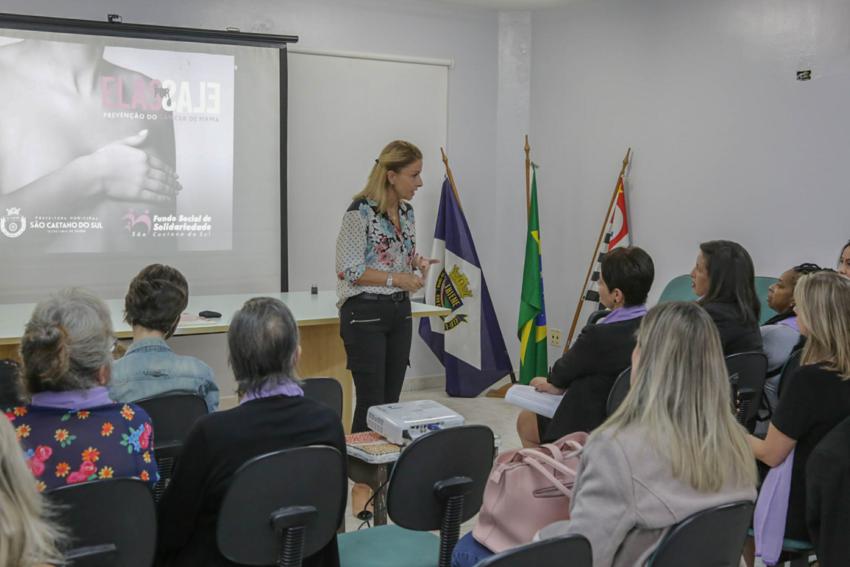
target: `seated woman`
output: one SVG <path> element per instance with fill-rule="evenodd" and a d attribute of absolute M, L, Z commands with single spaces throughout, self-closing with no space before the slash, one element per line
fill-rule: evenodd
<path fill-rule="evenodd" d="M 8 420 L 0 417 L 0 527 L 0 565 L 22 567 L 46 567 L 50 565 L 61 565 L 65 563 L 56 546 L 60 538 L 60 533 L 49 520 L 49 510 L 43 496 L 37 491 L 33 477 L 26 465 L 13 429 Z"/>
<path fill-rule="evenodd" d="M 166 342 L 173 334 L 188 303 L 188 282 L 177 269 L 159 264 L 152 264 L 143 269 L 132 281 L 125 299 L 125 321 L 133 328 L 133 342 L 123 357 L 113 363 L 110 395 L 115 401 L 132 402 L 152 396 L 173 392 L 192 392 L 204 397 L 209 412 L 216 410 L 219 402 L 219 390 L 213 379 L 213 372 L 209 366 L 195 357 L 176 355 Z"/>
<path fill-rule="evenodd" d="M 795 348 L 799 348 L 800 336 L 793 294 L 797 280 L 802 275 L 813 273 L 821 270 L 819 265 L 811 263 L 804 263 L 785 271 L 774 284 L 769 287 L 767 301 L 768 306 L 778 314 L 771 318 L 759 329 L 762 335 L 764 350 L 768 358 L 768 372 L 774 372 L 780 369 Z"/>
<path fill-rule="evenodd" d="M 837 270 L 842 276 L 850 278 L 850 241 L 848 241 L 842 249 L 839 257 L 839 261 Z"/>
<path fill-rule="evenodd" d="M 702 243 L 691 277 L 693 290 L 701 298 L 697 301 L 709 314 L 716 325 L 720 335 L 724 356 L 737 353 L 762 350 L 762 341 L 759 324 L 760 303 L 755 290 L 754 268 L 749 253 L 739 244 L 731 241 L 717 240 Z"/>
<path fill-rule="evenodd" d="M 18 363 L 13 360 L 3 358 L 0 362 L 0 408 L 4 408 L 21 405 L 25 404 L 20 379 L 20 368 Z"/>
<path fill-rule="evenodd" d="M 635 333 L 646 310 L 645 302 L 654 278 L 654 265 L 650 256 L 638 246 L 610 250 L 602 259 L 599 286 L 600 302 L 612 312 L 596 323 L 585 327 L 569 350 L 553 365 L 549 377 L 536 377 L 529 383 L 539 391 L 557 394 L 566 393 L 552 419 L 546 419 L 528 411 L 522 411 L 518 417 L 517 428 L 523 446 L 530 447 L 554 440 L 574 431 L 590 431 L 604 421 L 607 397 L 616 378 L 630 363 L 630 356 L 635 343 Z"/>
<path fill-rule="evenodd" d="M 717 329 L 705 311 L 689 301 L 658 304 L 643 318 L 632 357 L 631 390 L 621 405 L 590 437 L 582 453 L 570 509 L 571 519 L 544 527 L 538 534 L 541 539 L 574 532 L 586 536 L 591 544 L 594 567 L 644 565 L 668 527 L 701 510 L 731 502 L 755 499 L 756 467 L 747 443 L 746 431 L 736 421 L 730 409 L 728 379 Z M 477 559 L 484 554 L 469 534 L 455 548 L 454 558 Z M 458 561 L 457 567 L 473 564 Z"/>
<path fill-rule="evenodd" d="M 325 405 L 305 397 L 294 374 L 300 353 L 298 328 L 290 311 L 281 301 L 271 298 L 255 298 L 247 301 L 233 317 L 228 333 L 229 358 L 238 386 L 240 405 L 232 409 L 211 414 L 198 421 L 188 437 L 170 483 L 159 505 L 158 557 L 161 565 L 204 566 L 231 565 L 219 552 L 216 541 L 217 515 L 234 473 L 244 462 L 256 456 L 283 449 L 312 445 L 330 445 L 345 455 L 344 435 L 339 417 Z M 304 562 L 305 566 L 339 565 L 336 539 Z"/>
<path fill-rule="evenodd" d="M 772 417 L 766 438 L 749 437 L 751 447 L 758 460 L 771 467 L 781 464 L 794 448 L 790 494 L 785 531 L 785 538 L 809 539 L 805 521 L 806 505 L 806 463 L 811 452 L 822 438 L 841 421 L 850 415 L 850 289 L 850 280 L 834 272 L 819 272 L 799 278 L 794 294 L 800 331 L 807 339 L 801 355 L 801 365 L 783 387 L 778 406 Z"/>
<path fill-rule="evenodd" d="M 154 456 L 152 424 L 143 409 L 131 404 L 115 404 L 108 396 L 112 348 L 115 343 L 108 308 L 100 299 L 81 289 L 67 289 L 37 304 L 25 329 L 21 344 L 24 383 L 31 397 L 31 404 L 6 409 L 6 414 L 12 422 L 40 491 L 64 485 L 99 479 L 123 477 L 139 478 L 154 485 L 159 477 Z"/>

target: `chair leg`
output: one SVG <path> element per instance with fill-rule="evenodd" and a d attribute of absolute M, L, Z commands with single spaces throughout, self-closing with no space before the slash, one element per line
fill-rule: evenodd
<path fill-rule="evenodd" d="M 169 482 L 173 472 L 174 464 L 174 458 L 170 457 L 164 457 L 157 460 L 157 466 L 160 477 L 160 481 L 156 483 L 153 489 L 154 500 L 157 504 L 161 499 Z"/>
<path fill-rule="evenodd" d="M 303 526 L 294 526 L 283 531 L 282 544 L 277 563 L 277 567 L 301 567 L 302 563 L 303 548 L 305 529 Z"/>
<path fill-rule="evenodd" d="M 465 496 L 461 494 L 447 498 L 442 516 L 440 532 L 440 542 L 439 567 L 450 567 L 452 554 L 459 537 L 460 524 L 464 506 Z"/>

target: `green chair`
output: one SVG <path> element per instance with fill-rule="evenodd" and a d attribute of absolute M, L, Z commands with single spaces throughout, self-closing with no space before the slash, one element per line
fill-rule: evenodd
<path fill-rule="evenodd" d="M 764 324 L 767 320 L 776 315 L 776 312 L 769 307 L 767 303 L 768 288 L 772 285 L 777 282 L 777 278 L 761 276 L 755 276 L 755 285 L 757 294 L 761 303 L 760 318 L 760 324 Z"/>
<path fill-rule="evenodd" d="M 698 299 L 691 286 L 691 279 L 689 274 L 678 276 L 669 281 L 663 290 L 659 299 L 658 303 L 673 301 L 694 301 Z M 761 325 L 776 314 L 767 304 L 767 294 L 769 286 L 777 281 L 776 278 L 760 276 L 755 276 L 755 288 L 761 304 L 761 310 L 760 323 Z"/>
<path fill-rule="evenodd" d="M 784 538 L 782 546 L 782 553 L 780 557 L 778 565 L 783 565 L 787 564 L 791 567 L 809 567 L 809 557 L 816 554 L 813 544 L 807 541 Z M 749 528 L 747 533 L 750 538 L 754 537 L 753 529 Z"/>
<path fill-rule="evenodd" d="M 690 275 L 686 274 L 671 279 L 664 288 L 659 298 L 658 303 L 677 301 L 695 301 L 699 298 L 694 293 L 692 288 Z"/>
<path fill-rule="evenodd" d="M 474 516 L 481 506 L 485 484 L 493 463 L 494 435 L 489 428 L 479 425 L 468 425 L 435 431 L 419 437 L 402 452 L 392 472 L 387 491 L 387 509 L 389 517 L 397 525 L 388 525 L 342 534 L 338 538 L 341 567 L 449 567 L 453 550 L 459 535 L 460 524 Z M 439 538 L 430 532 L 437 530 L 440 534 Z"/>

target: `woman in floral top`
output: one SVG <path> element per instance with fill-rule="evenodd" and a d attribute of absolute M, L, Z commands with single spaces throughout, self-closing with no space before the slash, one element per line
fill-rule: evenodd
<path fill-rule="evenodd" d="M 420 289 L 429 266 L 433 261 L 421 257 L 416 253 L 414 212 L 409 202 L 421 186 L 422 154 L 415 145 L 402 141 L 393 141 L 384 148 L 372 169 L 366 187 L 355 196 L 343 218 L 336 248 L 337 291 L 340 311 L 340 330 L 347 354 L 347 367 L 351 370 L 356 388 L 356 404 L 352 428 L 353 433 L 366 430 L 366 415 L 369 407 L 398 401 L 409 357 L 412 335 L 411 311 L 409 294 Z"/>
<path fill-rule="evenodd" d="M 115 404 L 109 399 L 106 387 L 110 374 L 112 345 L 114 341 L 108 308 L 100 299 L 82 290 L 66 290 L 38 304 L 26 328 L 21 347 L 24 364 L 23 378 L 33 400 L 29 405 L 6 408 L 5 413 L 13 426 L 24 451 L 27 463 L 41 491 L 65 485 L 100 479 L 123 477 L 139 478 L 153 485 L 159 479 L 153 452 L 153 431 L 150 418 L 140 407 L 132 404 Z"/>

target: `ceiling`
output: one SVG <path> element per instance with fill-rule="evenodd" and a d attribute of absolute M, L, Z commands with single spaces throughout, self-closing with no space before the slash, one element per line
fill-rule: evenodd
<path fill-rule="evenodd" d="M 582 1 L 580 0 L 435 0 L 440 3 L 487 8 L 502 10 L 526 10 L 565 5 Z"/>

